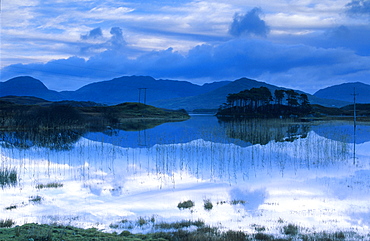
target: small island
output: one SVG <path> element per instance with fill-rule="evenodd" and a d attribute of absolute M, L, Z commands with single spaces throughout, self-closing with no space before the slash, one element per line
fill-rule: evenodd
<path fill-rule="evenodd" d="M 163 109 L 141 103 L 129 102 L 111 106 L 106 106 L 92 102 L 64 101 L 52 102 L 33 97 L 23 97 L 9 96 L 0 99 L 0 130 L 7 130 L 32 129 L 79 129 L 102 130 L 109 128 L 114 128 L 126 130 L 138 130 L 150 128 L 166 122 L 181 121 L 191 118 L 185 110 L 171 110 Z"/>
<path fill-rule="evenodd" d="M 295 117 L 304 116 L 310 113 L 312 109 L 306 94 L 300 94 L 293 90 L 288 90 L 276 89 L 273 96 L 268 88 L 264 87 L 259 88 L 253 88 L 230 94 L 227 97 L 227 102 L 220 106 L 216 116 L 220 118 L 268 118 L 291 117 Z"/>

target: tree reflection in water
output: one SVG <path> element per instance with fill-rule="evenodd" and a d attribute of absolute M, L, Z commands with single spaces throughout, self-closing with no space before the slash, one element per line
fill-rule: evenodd
<path fill-rule="evenodd" d="M 272 141 L 280 142 L 287 141 L 293 141 L 300 138 L 306 138 L 308 133 L 311 129 L 309 125 L 300 123 L 296 123 L 289 119 L 241 119 L 239 120 L 232 120 L 228 121 L 224 120 L 220 120 L 220 125 L 226 129 L 226 135 L 231 138 L 237 139 L 253 144 L 258 144 L 265 145 Z"/>

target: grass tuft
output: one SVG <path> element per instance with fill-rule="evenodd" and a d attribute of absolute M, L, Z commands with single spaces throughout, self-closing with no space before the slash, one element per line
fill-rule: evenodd
<path fill-rule="evenodd" d="M 212 202 L 208 199 L 207 199 L 205 200 L 204 201 L 204 209 L 208 211 L 212 209 L 213 207 L 213 206 Z"/>
<path fill-rule="evenodd" d="M 63 184 L 62 183 L 52 182 L 53 183 L 41 184 L 37 184 L 36 187 L 37 189 L 50 188 L 56 188 L 63 187 Z"/>
<path fill-rule="evenodd" d="M 12 205 L 10 206 L 5 208 L 5 210 L 12 210 L 17 208 L 17 205 Z"/>

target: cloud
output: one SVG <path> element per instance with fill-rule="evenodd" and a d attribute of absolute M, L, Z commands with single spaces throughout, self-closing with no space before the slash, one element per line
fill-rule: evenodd
<path fill-rule="evenodd" d="M 92 42 L 87 42 L 85 45 L 81 47 L 80 52 L 81 54 L 86 55 L 94 55 L 94 54 L 106 51 L 122 51 L 126 45 L 127 44 L 123 36 L 122 28 L 118 27 L 112 27 L 110 31 L 111 36 L 108 40 L 101 42 L 101 41 L 97 43 L 96 42 L 90 43 Z M 81 38 L 83 40 L 97 39 L 104 40 L 102 31 L 100 27 L 99 27 L 92 30 L 86 35 L 82 35 Z"/>
<path fill-rule="evenodd" d="M 96 28 L 90 31 L 89 34 L 83 35 L 81 35 L 81 39 L 86 40 L 90 39 L 94 39 L 98 38 L 103 37 L 102 29 L 99 27 L 97 28 Z"/>
<path fill-rule="evenodd" d="M 350 3 L 346 4 L 346 12 L 349 16 L 353 16 L 364 15 L 370 16 L 370 1 L 368 0 L 352 0 Z"/>
<path fill-rule="evenodd" d="M 304 42 L 308 45 L 329 49 L 338 49 L 338 51 L 345 49 L 353 51 L 356 54 L 360 56 L 370 56 L 370 41 L 363 41 L 370 38 L 370 25 L 361 25 L 357 26 L 349 25 L 342 25 L 325 30 L 323 34 L 318 35 L 306 36 L 305 40 L 301 40 L 300 42 Z"/>
<path fill-rule="evenodd" d="M 117 27 L 112 27 L 110 31 L 110 33 L 112 36 L 110 40 L 111 45 L 115 48 L 115 49 L 120 48 L 126 45 L 126 42 L 123 37 L 123 33 L 121 28 Z"/>
<path fill-rule="evenodd" d="M 124 41 L 121 30 L 117 28 L 111 28 L 112 36 L 106 43 L 106 50 L 96 54 L 86 60 L 82 58 L 76 57 L 51 61 L 45 64 L 12 65 L 2 69 L 3 77 L 16 73 L 24 75 L 31 75 L 37 78 L 40 74 L 53 76 L 71 82 L 71 87 L 77 84 L 72 82 L 76 77 L 90 80 L 101 80 L 126 75 L 148 75 L 158 78 L 197 80 L 201 79 L 222 80 L 234 80 L 243 76 L 258 79 L 279 85 L 283 83 L 292 87 L 304 86 L 306 88 L 312 88 L 312 81 L 319 83 L 326 81 L 332 82 L 355 79 L 360 82 L 368 73 L 368 67 L 369 57 L 356 55 L 353 51 L 344 49 L 319 48 L 301 44 L 292 45 L 276 44 L 264 39 L 252 39 L 238 38 L 219 44 L 204 44 L 196 46 L 185 54 L 178 52 L 171 48 L 163 50 L 144 53 L 136 58 L 132 58 L 127 53 L 129 47 L 124 47 L 118 50 L 116 45 L 109 43 L 117 41 L 119 47 Z M 41 80 L 48 81 L 44 76 Z"/>
<path fill-rule="evenodd" d="M 263 37 L 267 36 L 267 35 L 269 31 L 269 27 L 266 25 L 265 21 L 260 18 L 260 13 L 261 15 L 262 11 L 260 8 L 253 8 L 253 9 L 244 15 L 236 14 L 235 15 L 232 23 L 230 27 L 229 32 L 232 36 L 234 36 L 238 37 L 242 35 L 250 35 L 263 36 Z"/>

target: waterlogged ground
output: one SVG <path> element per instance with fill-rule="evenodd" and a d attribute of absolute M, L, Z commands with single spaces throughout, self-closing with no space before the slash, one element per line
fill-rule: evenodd
<path fill-rule="evenodd" d="M 292 223 L 307 228 L 307 232 L 320 231 L 354 231 L 360 233 L 370 233 L 370 126 L 358 125 L 355 133 L 351 123 L 289 123 L 285 121 L 254 120 L 239 123 L 221 122 L 211 116 L 194 116 L 189 121 L 165 124 L 143 131 L 118 131 L 112 130 L 102 133 L 53 132 L 49 133 L 1 132 L 0 220 L 12 219 L 18 225 L 31 222 L 64 224 L 80 227 L 95 227 L 109 232 L 127 230 L 134 232 L 154 231 L 154 224 L 162 222 L 174 222 L 182 220 L 201 220 L 210 225 L 221 228 L 254 232 L 257 227 L 271 233 L 279 233 L 282 226 Z M 188 200 L 194 201 L 193 208 L 178 209 L 178 204 Z M 9 173 L 16 173 L 16 178 L 11 178 Z M 213 204 L 206 209 L 204 203 Z"/>

